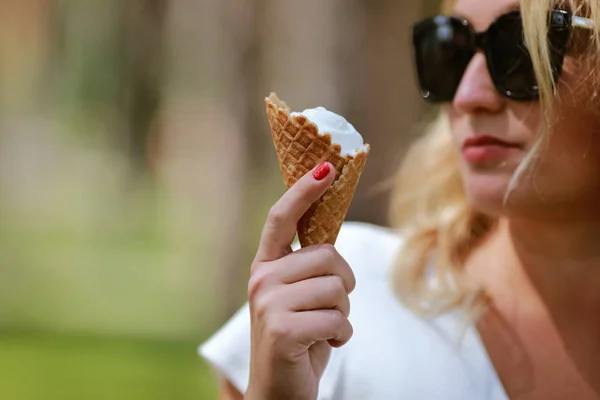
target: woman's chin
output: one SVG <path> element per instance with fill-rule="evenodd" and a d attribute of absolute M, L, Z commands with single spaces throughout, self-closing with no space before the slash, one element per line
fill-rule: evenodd
<path fill-rule="evenodd" d="M 503 174 L 486 174 L 471 173 L 463 177 L 465 191 L 467 200 L 475 209 L 488 215 L 497 216 L 504 214 L 506 211 L 504 205 L 504 199 L 510 183 L 511 176 Z"/>

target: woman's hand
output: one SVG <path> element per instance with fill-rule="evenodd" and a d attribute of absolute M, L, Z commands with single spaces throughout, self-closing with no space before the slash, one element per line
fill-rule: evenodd
<path fill-rule="evenodd" d="M 331 245 L 314 245 L 292 252 L 290 246 L 294 238 L 298 221 L 309 208 L 332 184 L 335 174 L 331 165 L 327 163 L 320 166 L 293 185 L 271 209 L 262 233 L 260 244 L 251 269 L 248 291 L 251 319 L 251 357 L 250 380 L 245 399 L 254 400 L 287 399 L 313 400 L 317 398 L 318 386 L 330 356 L 332 347 L 340 347 L 350 339 L 353 331 L 348 319 L 350 307 L 348 295 L 355 287 L 355 277 L 350 267 Z"/>

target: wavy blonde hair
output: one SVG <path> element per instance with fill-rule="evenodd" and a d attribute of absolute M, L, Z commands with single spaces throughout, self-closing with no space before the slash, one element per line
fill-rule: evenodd
<path fill-rule="evenodd" d="M 421 315 L 436 315 L 456 309 L 468 309 L 475 318 L 482 311 L 487 303 L 486 295 L 478 288 L 468 285 L 463 275 L 463 264 L 470 253 L 493 227 L 496 221 L 492 218 L 477 211 L 468 203 L 465 195 L 457 156 L 452 147 L 450 129 L 447 117 L 442 110 L 427 128 L 425 134 L 411 146 L 398 172 L 396 184 L 392 194 L 390 217 L 392 225 L 400 229 L 406 240 L 398 256 L 393 282 L 395 291 L 403 303 Z M 521 0 L 525 41 L 530 52 L 540 91 L 540 100 L 543 111 L 543 127 L 531 150 L 515 173 L 508 188 L 506 200 L 523 174 L 531 170 L 550 133 L 552 111 L 555 104 L 555 85 L 552 78 L 547 39 L 548 10 L 558 7 L 571 10 L 574 14 L 592 19 L 596 25 L 586 43 L 581 59 L 596 63 L 593 70 L 598 71 L 600 2 L 596 0 L 569 0 L 558 2 L 551 0 Z M 443 12 L 451 11 L 453 0 L 443 0 Z"/>

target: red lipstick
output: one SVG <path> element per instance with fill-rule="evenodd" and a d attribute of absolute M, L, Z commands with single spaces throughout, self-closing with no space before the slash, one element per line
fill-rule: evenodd
<path fill-rule="evenodd" d="M 479 136 L 472 136 L 468 138 L 463 142 L 462 153 L 465 160 L 470 163 L 480 163 L 505 158 L 512 152 L 521 148 L 521 146 L 501 140 L 496 137 L 485 135 Z"/>

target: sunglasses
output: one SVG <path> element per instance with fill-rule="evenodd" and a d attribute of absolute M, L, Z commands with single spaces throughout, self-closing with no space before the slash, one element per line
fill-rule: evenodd
<path fill-rule="evenodd" d="M 415 61 L 422 95 L 427 101 L 435 103 L 452 101 L 463 76 L 471 60 L 477 51 L 481 50 L 485 56 L 491 78 L 497 90 L 503 95 L 513 100 L 530 101 L 538 99 L 539 92 L 530 55 L 524 41 L 522 20 L 520 11 L 512 11 L 498 17 L 485 32 L 476 32 L 470 23 L 464 19 L 446 16 L 438 16 L 420 21 L 413 28 L 413 40 Z M 556 83 L 561 73 L 563 62 L 573 27 L 591 28 L 595 25 L 592 20 L 576 16 L 567 11 L 554 10 L 549 12 L 549 24 L 548 39 L 552 72 Z"/>

